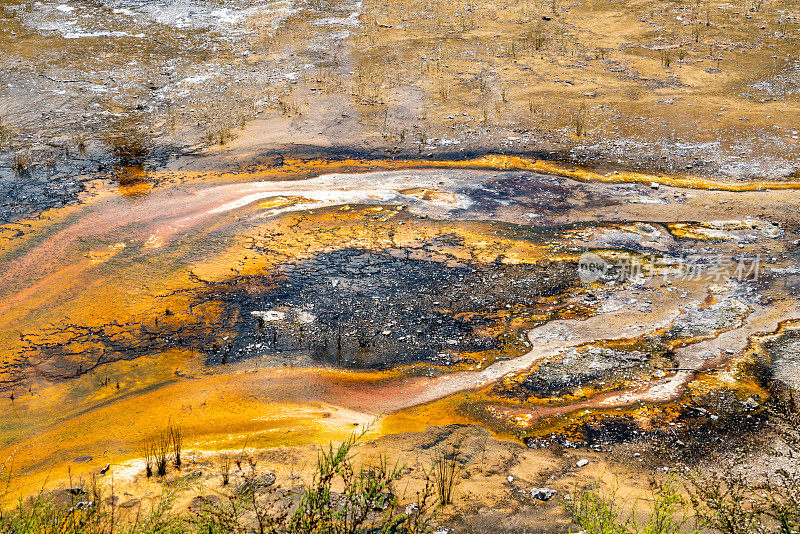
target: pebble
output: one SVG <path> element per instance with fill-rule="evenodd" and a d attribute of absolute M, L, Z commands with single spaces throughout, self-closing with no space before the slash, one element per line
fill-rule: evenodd
<path fill-rule="evenodd" d="M 580 468 L 584 467 L 585 466 L 589 463 L 589 460 L 587 459 L 582 459 L 577 462 L 576 461 L 576 466 Z"/>
<path fill-rule="evenodd" d="M 530 490 L 532 498 L 543 501 L 547 501 L 557 494 L 557 490 L 552 489 L 548 488 L 534 488 Z"/>

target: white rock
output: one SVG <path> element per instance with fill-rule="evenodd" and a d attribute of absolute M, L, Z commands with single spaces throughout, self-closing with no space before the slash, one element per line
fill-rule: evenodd
<path fill-rule="evenodd" d="M 530 492 L 532 498 L 543 501 L 547 501 L 551 499 L 558 491 L 552 489 L 546 488 L 533 488 Z"/>
<path fill-rule="evenodd" d="M 266 311 L 252 311 L 250 315 L 261 318 L 266 321 L 279 321 L 285 319 L 285 313 L 280 311 L 272 310 Z"/>

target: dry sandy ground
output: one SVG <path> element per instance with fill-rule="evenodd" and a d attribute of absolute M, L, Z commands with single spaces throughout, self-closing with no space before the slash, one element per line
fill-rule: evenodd
<path fill-rule="evenodd" d="M 599 453 L 585 449 L 565 449 L 561 446 L 539 449 L 531 449 L 515 442 L 497 439 L 484 429 L 476 426 L 453 425 L 445 427 L 432 426 L 422 432 L 397 434 L 358 444 L 355 450 L 356 465 L 372 465 L 388 452 L 392 461 L 403 467 L 401 477 L 392 487 L 403 503 L 415 501 L 415 493 L 422 491 L 438 451 L 455 452 L 456 474 L 452 492 L 452 503 L 439 508 L 434 523 L 438 530 L 454 532 L 527 532 L 560 533 L 576 530 L 562 504 L 576 490 L 596 484 L 615 491 L 621 496 L 618 503 L 625 512 L 634 510 L 637 518 L 642 519 L 647 510 L 653 481 L 668 479 L 663 473 L 652 468 L 661 464 L 630 457 L 636 445 L 626 454 Z M 274 473 L 277 481 L 270 490 L 276 493 L 296 491 L 299 486 L 310 483 L 309 472 L 316 462 L 318 447 L 282 447 L 264 451 L 243 449 L 213 453 L 189 450 L 184 453 L 182 470 L 171 469 L 165 478 L 146 478 L 140 460 L 114 465 L 103 475 L 94 473 L 107 497 L 112 490 L 122 513 L 154 505 L 169 488 L 180 487 L 173 496 L 177 510 L 198 511 L 206 503 L 226 496 L 243 483 L 245 474 L 252 476 L 253 464 L 257 474 Z M 547 502 L 533 498 L 530 491 L 536 488 L 555 489 L 558 493 Z M 231 458 L 230 485 L 223 485 L 221 472 L 226 458 Z M 88 480 L 73 478 L 73 488 Z"/>

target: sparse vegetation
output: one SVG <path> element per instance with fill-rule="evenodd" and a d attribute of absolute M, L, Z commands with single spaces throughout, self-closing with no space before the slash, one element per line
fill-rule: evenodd
<path fill-rule="evenodd" d="M 660 54 L 661 58 L 661 63 L 664 68 L 670 68 L 672 63 L 672 55 L 670 51 L 668 50 L 662 50 Z"/>
<path fill-rule="evenodd" d="M 127 115 L 110 125 L 105 135 L 104 140 L 119 164 L 123 166 L 140 166 L 148 156 L 152 148 L 152 141 L 151 136 L 144 126 L 138 122 L 134 116 Z"/>
<path fill-rule="evenodd" d="M 578 137 L 583 137 L 586 133 L 587 121 L 588 113 L 588 109 L 584 101 L 577 112 L 575 112 L 574 119 L 574 123 L 575 135 Z"/>
<path fill-rule="evenodd" d="M 172 459 L 174 467 L 179 469 L 182 464 L 181 455 L 183 443 L 183 437 L 181 428 L 176 425 L 169 425 L 168 431 L 170 442 L 172 449 Z"/>
<path fill-rule="evenodd" d="M 166 430 L 146 438 L 143 447 L 143 460 L 147 478 L 151 477 L 154 473 L 160 477 L 166 476 L 168 467 L 170 463 L 178 470 L 182 466 L 183 434 L 179 426 L 170 424 Z"/>
<path fill-rule="evenodd" d="M 680 492 L 678 484 L 671 480 L 663 483 L 656 483 L 649 499 L 648 515 L 644 524 L 637 524 L 634 511 L 624 512 L 618 496 L 614 490 L 606 492 L 594 487 L 578 492 L 564 501 L 566 509 L 576 523 L 588 534 L 671 534 L 698 532 L 689 526 L 693 517 L 684 497 Z"/>
<path fill-rule="evenodd" d="M 776 533 L 787 534 L 800 531 L 800 476 L 797 472 L 781 468 L 769 473 L 756 473 L 746 464 L 748 451 L 744 450 L 740 459 L 735 460 L 721 470 L 707 469 L 691 472 L 684 477 L 682 486 L 674 479 L 654 484 L 649 506 L 648 521 L 638 525 L 634 519 L 639 503 L 634 503 L 631 512 L 624 513 L 623 503 L 613 491 L 605 492 L 596 487 L 590 487 L 565 498 L 564 505 L 574 522 L 588 534 L 603 534 L 654 533 L 673 534 L 688 532 L 718 532 L 724 534 L 759 534 Z M 774 449 L 774 454 L 790 459 L 796 458 L 800 450 L 800 421 L 792 394 L 788 393 L 786 397 L 774 402 L 770 421 L 782 445 Z"/>
<path fill-rule="evenodd" d="M 93 478 L 86 486 L 81 482 L 61 492 L 47 492 L 43 490 L 28 499 L 20 499 L 15 507 L 8 509 L 0 508 L 0 532 L 18 534 L 64 533 L 83 534 L 145 534 L 193 532 L 186 528 L 186 520 L 172 511 L 177 487 L 166 487 L 159 498 L 150 506 L 139 505 L 135 510 L 124 510 L 117 505 L 114 496 L 103 490 Z M 66 501 L 62 498 L 65 493 L 69 497 Z"/>
<path fill-rule="evenodd" d="M 438 446 L 434 452 L 433 472 L 440 503 L 444 505 L 452 503 L 452 493 L 455 485 L 458 463 L 458 449 L 455 447 Z"/>
<path fill-rule="evenodd" d="M 564 501 L 566 509 L 575 523 L 585 530 L 585 532 L 595 534 L 627 534 L 629 526 L 632 522 L 632 517 L 624 515 L 613 492 L 608 494 L 597 488 L 590 488 L 574 494 Z"/>
<path fill-rule="evenodd" d="M 228 142 L 236 138 L 235 130 L 229 126 L 220 126 L 214 124 L 207 129 L 203 139 L 209 144 L 225 145 Z"/>
<path fill-rule="evenodd" d="M 373 532 L 419 534 L 432 533 L 436 507 L 432 480 L 428 479 L 423 489 L 411 496 L 409 502 L 401 502 L 395 487 L 404 468 L 382 457 L 376 462 L 357 465 L 353 449 L 358 437 L 353 435 L 338 446 L 329 446 L 321 452 L 310 484 L 293 494 L 280 487 L 271 473 L 259 473 L 255 459 L 247 458 L 248 471 L 243 471 L 243 482 L 234 489 L 219 492 L 213 499 L 199 498 L 203 505 L 191 511 L 180 511 L 175 508 L 176 496 L 187 487 L 187 482 L 164 484 L 162 494 L 150 507 L 140 504 L 132 509 L 119 507 L 116 496 L 103 489 L 94 478 L 87 484 L 79 482 L 60 492 L 41 491 L 32 498 L 20 501 L 11 509 L 0 508 L 0 532 L 22 534 L 66 532 L 88 534 L 135 534 L 166 533 L 231 534 L 283 532 L 301 534 L 349 534 Z M 58 495 L 69 495 L 68 501 L 59 500 Z"/>
<path fill-rule="evenodd" d="M 25 176 L 30 172 L 30 168 L 32 161 L 30 154 L 27 152 L 18 152 L 13 156 L 12 165 L 13 170 L 17 176 Z"/>
<path fill-rule="evenodd" d="M 84 132 L 73 132 L 71 135 L 72 142 L 78 150 L 79 153 L 84 154 L 86 153 L 86 145 L 87 137 Z"/>
<path fill-rule="evenodd" d="M 155 460 L 156 474 L 161 477 L 165 476 L 167 472 L 167 467 L 169 462 L 170 444 L 169 435 L 163 432 L 162 431 L 159 435 L 152 438 L 153 442 L 152 448 L 153 446 Z"/>
<path fill-rule="evenodd" d="M 220 472 L 222 479 L 222 485 L 227 486 L 230 482 L 230 475 L 232 460 L 229 455 L 226 454 L 222 456 L 220 466 Z"/>
<path fill-rule="evenodd" d="M 155 461 L 155 456 L 151 440 L 146 440 L 143 446 L 143 460 L 145 468 L 145 473 L 147 478 L 151 478 L 153 475 L 153 468 Z"/>
<path fill-rule="evenodd" d="M 2 117 L 0 117 L 0 147 L 5 147 L 10 145 L 13 137 L 12 131 L 4 123 Z"/>
<path fill-rule="evenodd" d="M 538 25 L 528 36 L 528 40 L 530 44 L 534 50 L 538 51 L 542 50 L 547 40 L 547 36 L 542 26 Z"/>

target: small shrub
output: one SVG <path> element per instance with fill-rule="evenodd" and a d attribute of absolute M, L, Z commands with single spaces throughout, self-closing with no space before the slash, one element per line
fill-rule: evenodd
<path fill-rule="evenodd" d="M 12 131 L 8 127 L 3 124 L 2 118 L 0 118 L 0 147 L 10 146 L 13 136 Z"/>
<path fill-rule="evenodd" d="M 443 81 L 439 83 L 438 90 L 438 94 L 441 101 L 445 101 L 448 99 L 449 93 L 449 89 Z"/>
<path fill-rule="evenodd" d="M 564 504 L 567 513 L 571 516 L 573 521 L 588 533 L 601 534 L 627 534 L 628 528 L 632 522 L 632 517 L 622 518 L 622 512 L 617 503 L 616 497 L 614 493 L 607 494 L 602 492 L 596 487 L 591 487 L 571 495 L 571 499 L 565 499 Z"/>
<path fill-rule="evenodd" d="M 24 176 L 29 174 L 32 162 L 30 154 L 26 152 L 19 152 L 14 155 L 12 162 L 12 168 L 18 176 Z"/>
<path fill-rule="evenodd" d="M 142 125 L 138 124 L 131 118 L 121 119 L 109 127 L 105 136 L 104 140 L 120 165 L 133 167 L 142 165 L 147 158 L 152 148 L 152 141 L 151 136 Z"/>
<path fill-rule="evenodd" d="M 588 113 L 587 107 L 585 103 L 582 103 L 579 109 L 574 116 L 574 121 L 575 135 L 578 137 L 583 137 L 586 132 L 586 125 Z"/>
<path fill-rule="evenodd" d="M 751 502 L 752 493 L 745 481 L 740 475 L 729 473 L 722 475 L 713 473 L 703 476 L 696 474 L 688 477 L 688 487 L 692 504 L 696 512 L 699 523 L 704 527 L 728 534 L 744 534 L 758 531 L 759 521 L 759 511 Z"/>
<path fill-rule="evenodd" d="M 643 529 L 637 528 L 637 530 L 648 534 L 679 534 L 686 531 L 686 525 L 691 517 L 688 511 L 687 503 L 674 480 L 670 479 L 665 482 L 656 482 L 652 492 L 650 513 L 647 524 Z"/>
<path fill-rule="evenodd" d="M 169 462 L 171 443 L 170 437 L 168 433 L 161 432 L 158 436 L 153 438 L 154 444 L 154 452 L 156 471 L 157 475 L 162 477 L 166 475 L 167 471 L 167 466 Z"/>
<path fill-rule="evenodd" d="M 312 484 L 306 488 L 297 509 L 288 520 L 288 531 L 293 532 L 399 532 L 418 533 L 430 531 L 430 497 L 433 492 L 428 489 L 417 495 L 418 503 L 413 507 L 400 511 L 399 500 L 393 490 L 393 483 L 400 478 L 403 467 L 396 464 L 392 467 L 384 456 L 377 463 L 363 465 L 357 470 L 353 463 L 352 448 L 358 439 L 357 435 L 352 435 L 337 447 L 330 446 L 321 452 Z M 333 485 L 341 485 L 341 491 L 336 495 L 332 492 Z"/>
<path fill-rule="evenodd" d="M 204 136 L 205 141 L 209 144 L 213 144 L 224 145 L 228 142 L 236 138 L 236 134 L 233 128 L 229 126 L 223 126 L 216 124 L 212 124 L 206 132 Z"/>
<path fill-rule="evenodd" d="M 230 481 L 230 473 L 232 461 L 229 455 L 222 455 L 222 461 L 220 466 L 220 470 L 222 478 L 222 485 L 227 486 Z"/>
<path fill-rule="evenodd" d="M 87 135 L 81 132 L 82 133 L 73 133 L 71 136 L 73 143 L 81 154 L 86 154 L 86 141 Z"/>
<path fill-rule="evenodd" d="M 661 53 L 661 62 L 663 67 L 666 68 L 670 68 L 672 61 L 672 56 L 670 52 L 666 50 L 662 50 Z"/>
<path fill-rule="evenodd" d="M 701 30 L 699 25 L 694 25 L 692 28 L 692 36 L 694 39 L 695 43 L 699 43 L 700 41 L 701 34 Z"/>
<path fill-rule="evenodd" d="M 444 505 L 452 503 L 452 492 L 455 482 L 458 463 L 457 459 L 458 449 L 454 447 L 448 449 L 444 447 L 437 447 L 434 454 L 433 472 L 440 503 Z"/>
<path fill-rule="evenodd" d="M 537 27 L 529 36 L 529 41 L 533 48 L 537 51 L 542 50 L 547 41 L 547 37 L 544 30 L 541 26 L 537 26 Z"/>
<path fill-rule="evenodd" d="M 149 478 L 153 476 L 154 455 L 153 444 L 151 439 L 147 439 L 143 447 L 143 461 L 144 461 L 146 477 Z"/>
<path fill-rule="evenodd" d="M 692 532 L 696 534 L 697 530 L 687 530 L 687 524 L 691 516 L 687 502 L 679 491 L 679 487 L 674 481 L 670 480 L 662 483 L 656 483 L 653 488 L 649 513 L 645 524 L 640 525 L 634 520 L 635 508 L 626 516 L 623 511 L 615 491 L 604 492 L 595 486 L 580 491 L 564 500 L 564 507 L 573 520 L 577 524 L 588 534 L 627 534 L 631 533 L 654 534 L 678 534 L 684 532 Z"/>
<path fill-rule="evenodd" d="M 179 469 L 182 463 L 181 456 L 183 440 L 182 432 L 179 426 L 170 426 L 168 429 L 169 438 L 172 449 L 172 458 L 174 466 Z"/>

